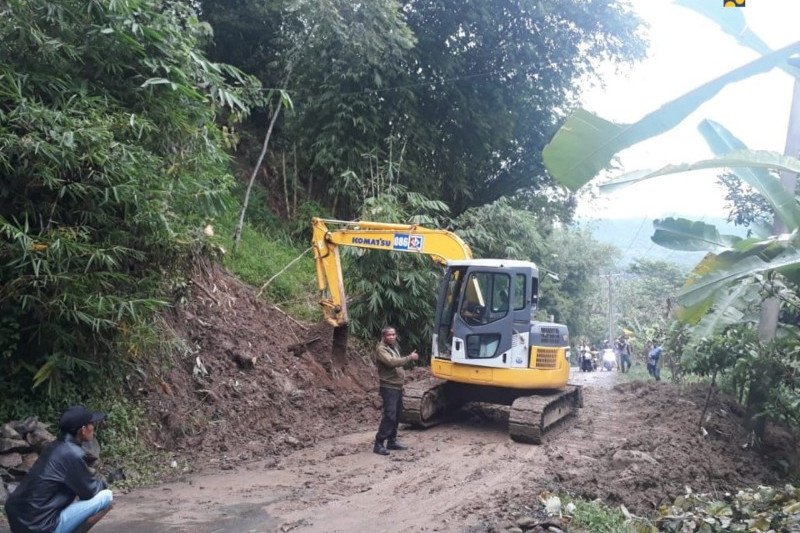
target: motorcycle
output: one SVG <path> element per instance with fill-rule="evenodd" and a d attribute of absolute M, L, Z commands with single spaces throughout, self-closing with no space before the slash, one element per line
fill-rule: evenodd
<path fill-rule="evenodd" d="M 602 363 L 604 370 L 608 371 L 612 371 L 616 366 L 616 356 L 613 350 L 609 348 L 603 350 Z"/>

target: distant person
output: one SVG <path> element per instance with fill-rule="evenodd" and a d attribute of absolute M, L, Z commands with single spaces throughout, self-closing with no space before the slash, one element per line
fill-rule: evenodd
<path fill-rule="evenodd" d="M 620 366 L 621 372 L 625 373 L 629 371 L 632 364 L 631 359 L 631 348 L 627 338 L 625 335 L 621 335 L 617 340 L 615 344 L 615 350 L 620 361 Z"/>
<path fill-rule="evenodd" d="M 579 348 L 580 366 L 581 371 L 586 372 L 594 370 L 593 357 L 590 346 L 584 342 Z"/>
<path fill-rule="evenodd" d="M 16 490 L 8 498 L 5 508 L 12 533 L 82 533 L 87 531 L 106 515 L 112 506 L 113 495 L 103 482 L 94 478 L 85 461 L 81 443 L 92 441 L 94 437 L 94 425 L 105 419 L 105 414 L 98 412 L 90 412 L 81 404 L 67 409 L 60 418 L 59 427 L 61 432 L 58 440 L 48 447 L 35 463 Z"/>
<path fill-rule="evenodd" d="M 402 367 L 411 361 L 419 360 L 416 350 L 407 356 L 401 356 L 396 340 L 396 332 L 395 328 L 388 326 L 383 328 L 381 341 L 377 344 L 375 360 L 378 372 L 380 385 L 379 390 L 383 403 L 383 412 L 373 448 L 374 453 L 382 455 L 388 455 L 390 450 L 407 450 L 406 446 L 397 441 L 397 432 L 400 415 L 402 411 L 402 402 L 404 378 L 404 372 Z"/>
<path fill-rule="evenodd" d="M 659 364 L 662 353 L 662 349 L 661 342 L 654 339 L 652 342 L 652 347 L 648 355 L 648 362 L 647 366 L 649 374 L 654 377 L 656 381 L 660 381 L 660 371 Z"/>

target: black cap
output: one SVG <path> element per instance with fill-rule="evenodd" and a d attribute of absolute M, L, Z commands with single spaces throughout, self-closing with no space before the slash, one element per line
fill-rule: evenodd
<path fill-rule="evenodd" d="M 60 430 L 74 435 L 80 428 L 90 423 L 96 423 L 105 419 L 106 417 L 105 413 L 99 412 L 93 412 L 88 410 L 82 405 L 76 405 L 68 408 L 61 416 L 59 423 Z"/>

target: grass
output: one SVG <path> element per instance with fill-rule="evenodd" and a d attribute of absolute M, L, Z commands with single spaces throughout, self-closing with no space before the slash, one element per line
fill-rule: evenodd
<path fill-rule="evenodd" d="M 650 376 L 647 370 L 646 364 L 640 361 L 635 361 L 629 371 L 625 373 L 617 372 L 617 383 L 626 383 L 636 381 L 654 381 L 654 377 Z M 669 369 L 662 366 L 660 376 L 662 381 L 670 382 L 672 375 Z"/>
<path fill-rule="evenodd" d="M 570 525 L 570 530 L 582 530 L 593 533 L 633 533 L 657 531 L 647 520 L 635 518 L 627 518 L 620 509 L 612 508 L 599 501 L 588 501 L 568 496 L 562 496 L 562 502 L 566 504 L 571 502 L 576 508 L 569 513 L 572 518 Z"/>
<path fill-rule="evenodd" d="M 275 275 L 281 272 L 269 285 L 264 292 L 263 297 L 293 316 L 307 320 L 319 320 L 321 313 L 316 303 L 317 295 L 316 277 L 313 256 L 308 246 L 298 245 L 283 231 L 258 227 L 245 223 L 238 249 L 233 253 L 233 234 L 237 217 L 233 213 L 215 223 L 215 235 L 211 241 L 223 247 L 226 252 L 223 262 L 225 266 L 239 278 L 253 286 L 259 288 Z M 280 271 L 299 257 L 300 258 L 283 272 Z"/>
<path fill-rule="evenodd" d="M 122 396 L 106 404 L 107 420 L 98 428 L 97 437 L 100 444 L 104 463 L 124 471 L 126 479 L 114 483 L 114 488 L 126 489 L 152 483 L 170 469 L 171 456 L 164 452 L 155 451 L 145 444 L 138 429 L 147 426 L 144 410 Z"/>

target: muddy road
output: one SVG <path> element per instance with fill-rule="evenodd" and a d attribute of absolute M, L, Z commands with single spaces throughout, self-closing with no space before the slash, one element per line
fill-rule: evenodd
<path fill-rule="evenodd" d="M 751 451 L 735 403 L 716 397 L 700 422 L 707 389 L 698 386 L 680 387 L 665 383 L 634 382 L 615 385 L 616 373 L 583 373 L 573 373 L 570 382 L 584 385 L 584 406 L 577 416 L 549 435 L 543 446 L 513 443 L 506 434 L 507 413 L 499 407 L 466 406 L 453 421 L 421 432 L 401 428 L 401 438 L 412 449 L 385 457 L 372 454 L 371 445 L 379 417 L 378 413 L 341 436 L 324 438 L 305 448 L 259 460 L 221 463 L 203 473 L 191 473 L 152 487 L 115 494 L 115 508 L 93 531 L 100 533 L 190 532 L 195 533 L 403 531 L 479 532 L 520 517 L 535 516 L 541 493 L 566 491 L 586 499 L 599 498 L 611 506 L 622 505 L 639 516 L 650 516 L 660 504 L 670 501 L 690 487 L 697 492 L 715 493 L 734 492 L 742 487 L 783 483 L 775 465 L 798 454 L 780 432 L 772 434 L 773 452 L 766 454 Z"/>
<path fill-rule="evenodd" d="M 358 432 L 321 442 L 280 459 L 246 463 L 227 471 L 192 475 L 161 485 L 117 495 L 114 510 L 93 530 L 99 533 L 168 532 L 256 532 L 279 531 L 313 532 L 392 531 L 482 531 L 495 514 L 508 489 L 522 489 L 522 481 L 552 485 L 549 463 L 582 454 L 582 443 L 612 441 L 623 438 L 611 390 L 615 373 L 576 374 L 571 381 L 586 384 L 585 407 L 581 415 L 556 432 L 543 446 L 522 445 L 508 439 L 502 410 L 476 408 L 467 410 L 452 423 L 422 431 L 401 430 L 401 437 L 412 449 L 382 457 L 370 452 L 375 429 L 371 425 Z"/>

